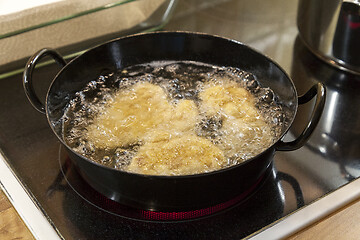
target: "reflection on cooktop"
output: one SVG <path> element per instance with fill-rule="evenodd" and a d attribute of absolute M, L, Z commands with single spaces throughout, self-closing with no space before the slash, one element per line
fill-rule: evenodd
<path fill-rule="evenodd" d="M 342 71 L 330 66 L 318 58 L 309 51 L 299 37 L 295 40 L 294 55 L 294 59 L 298 60 L 292 64 L 292 78 L 299 92 L 306 90 L 312 84 L 316 82 L 323 82 L 327 89 L 327 99 L 322 117 L 317 127 L 307 145 L 308 149 L 328 160 L 337 164 L 343 176 L 347 180 L 352 180 L 360 175 L 360 163 L 359 159 L 360 153 L 360 122 L 356 120 L 360 118 L 360 108 L 356 107 L 360 105 L 360 98 L 358 98 L 358 89 L 360 89 L 360 77 L 353 74 Z M 306 106 L 299 110 L 299 117 L 295 120 L 292 130 L 295 134 L 299 134 L 302 128 L 302 120 L 307 118 L 311 111 L 311 106 Z"/>
<path fill-rule="evenodd" d="M 60 146 L 59 151 L 59 158 L 60 170 L 57 177 L 48 189 L 48 195 L 51 196 L 55 191 L 64 192 L 63 208 L 65 213 L 70 221 L 79 229 L 84 228 L 81 232 L 89 234 L 85 237 L 99 238 L 104 237 L 104 231 L 99 232 L 97 229 L 105 229 L 110 228 L 118 234 L 136 239 L 147 238 L 151 238 L 155 232 L 159 239 L 201 239 L 210 236 L 224 237 L 232 239 L 240 237 L 244 237 L 264 227 L 267 223 L 272 222 L 282 217 L 283 213 L 285 197 L 282 187 L 282 182 L 286 182 L 293 187 L 298 208 L 302 207 L 304 203 L 302 192 L 298 183 L 291 175 L 281 172 L 277 172 L 274 166 L 270 167 L 256 191 L 248 198 L 235 205 L 214 214 L 204 217 L 190 220 L 172 221 L 152 221 L 142 218 L 140 222 L 136 214 L 143 212 L 141 210 L 133 209 L 120 204 L 104 197 L 91 188 L 81 177 L 68 157 L 64 147 Z M 149 231 L 141 231 L 138 229 L 145 229 Z M 89 225 L 95 228 L 88 228 Z"/>

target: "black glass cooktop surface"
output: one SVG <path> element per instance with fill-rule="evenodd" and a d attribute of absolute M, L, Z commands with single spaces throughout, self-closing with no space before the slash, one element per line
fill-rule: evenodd
<path fill-rule="evenodd" d="M 113 205 L 102 198 L 81 180 L 49 127 L 45 116 L 36 111 L 27 100 L 22 87 L 22 73 L 0 79 L 0 108 L 4 111 L 0 115 L 0 148 L 6 160 L 52 224 L 59 231 L 59 236 L 68 239 L 237 239 L 249 236 L 314 201 L 359 177 L 360 173 L 360 155 L 358 147 L 360 143 L 359 108 L 360 100 L 357 93 L 360 81 L 359 77 L 336 70 L 319 60 L 310 53 L 299 39 L 295 21 L 297 8 L 296 1 L 199 1 L 186 1 L 179 2 L 171 19 L 163 30 L 184 30 L 210 33 L 238 40 L 247 44 L 274 59 L 292 78 L 299 94 L 303 94 L 316 82 L 323 82 L 327 89 L 327 98 L 324 111 L 316 130 L 305 146 L 298 150 L 290 152 L 276 152 L 272 166 L 249 197 L 215 213 L 195 219 L 175 221 L 140 219 L 122 213 L 119 209 L 112 211 Z M 36 90 L 43 100 L 49 85 L 59 68 L 55 64 L 36 69 L 34 75 Z M 299 134 L 307 122 L 312 109 L 312 102 L 299 107 L 295 121 L 286 139 L 291 139 Z"/>

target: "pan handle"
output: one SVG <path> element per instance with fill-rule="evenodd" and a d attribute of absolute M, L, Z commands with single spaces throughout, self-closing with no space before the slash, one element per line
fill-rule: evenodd
<path fill-rule="evenodd" d="M 44 114 L 46 113 L 44 104 L 40 101 L 34 90 L 32 82 L 32 77 L 33 71 L 36 65 L 42 58 L 46 56 L 50 56 L 62 67 L 63 67 L 67 64 L 66 62 L 60 54 L 56 51 L 52 49 L 44 48 L 35 53 L 28 61 L 25 67 L 24 73 L 23 76 L 23 85 L 25 93 L 28 99 L 34 108 L 40 112 Z"/>
<path fill-rule="evenodd" d="M 303 131 L 298 138 L 292 141 L 288 142 L 284 142 L 280 140 L 275 147 L 277 151 L 291 151 L 296 150 L 302 147 L 306 142 L 310 136 L 313 132 L 320 119 L 322 112 L 324 108 L 326 96 L 326 89 L 322 83 L 317 83 L 307 92 L 303 95 L 298 98 L 298 104 L 304 104 L 308 102 L 316 95 L 316 101 L 312 112 L 311 117 L 309 122 Z"/>

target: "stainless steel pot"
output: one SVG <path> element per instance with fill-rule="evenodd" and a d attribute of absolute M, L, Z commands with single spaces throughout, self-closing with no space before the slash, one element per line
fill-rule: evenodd
<path fill-rule="evenodd" d="M 360 74 L 360 0 L 300 0 L 299 3 L 297 22 L 300 37 L 311 51 L 320 58 L 331 65 L 346 71 L 356 74 Z"/>

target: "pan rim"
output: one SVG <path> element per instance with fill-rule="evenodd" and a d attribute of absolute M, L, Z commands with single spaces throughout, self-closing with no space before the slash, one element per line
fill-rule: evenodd
<path fill-rule="evenodd" d="M 200 32 L 182 31 L 154 31 L 156 32 L 139 33 L 121 37 L 99 44 L 87 50 L 67 63 L 54 77 L 48 89 L 45 102 L 46 104 L 46 117 L 51 129 L 61 143 L 65 146 L 67 150 L 78 156 L 81 159 L 97 166 L 97 167 L 104 168 L 111 171 L 119 172 L 130 175 L 138 176 L 146 178 L 168 179 L 172 179 L 195 178 L 223 173 L 242 166 L 243 165 L 248 164 L 269 151 L 276 151 L 275 146 L 287 133 L 292 125 L 297 113 L 298 107 L 298 94 L 294 83 L 286 71 L 275 61 L 270 57 L 251 47 L 239 41 L 217 35 Z M 251 158 L 240 163 L 213 171 L 187 175 L 153 175 L 129 172 L 109 167 L 93 161 L 74 151 L 68 146 L 61 136 L 60 137 L 54 128 L 54 123 L 50 120 L 49 111 L 49 96 L 54 83 L 58 78 L 71 64 L 75 64 L 78 59 L 85 58 L 87 54 L 89 54 L 96 49 L 124 39 L 128 39 L 141 37 L 145 37 L 151 35 L 161 35 L 164 34 L 169 34 L 189 35 L 206 37 L 234 43 L 241 46 L 262 57 L 266 60 L 270 62 L 278 68 L 289 82 L 293 91 L 295 99 L 293 109 L 293 116 L 289 119 L 287 127 L 282 130 L 282 132 L 272 145 L 265 150 Z"/>

